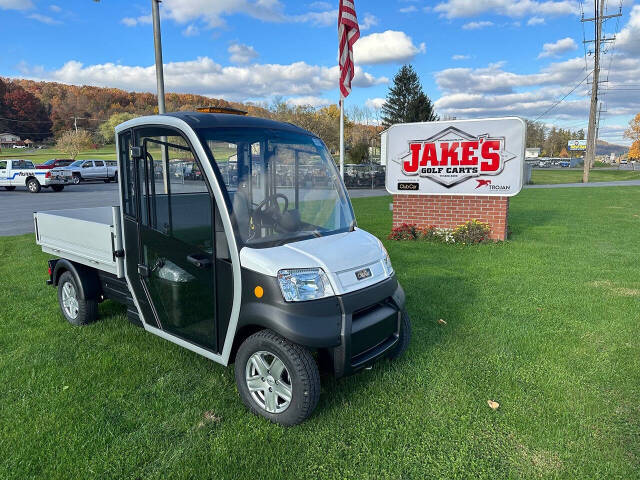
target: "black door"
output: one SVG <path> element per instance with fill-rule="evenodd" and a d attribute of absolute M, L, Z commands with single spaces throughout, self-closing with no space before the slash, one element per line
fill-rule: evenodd
<path fill-rule="evenodd" d="M 216 312 L 213 214 L 214 206 L 211 193 L 195 155 L 186 140 L 177 131 L 163 127 L 148 127 L 133 130 L 133 144 L 142 150 L 142 157 L 129 160 L 131 166 L 123 170 L 125 181 L 131 176 L 131 186 L 122 188 L 132 191 L 124 199 L 128 273 L 146 321 L 150 324 L 179 337 L 213 351 L 218 352 Z M 134 266 L 134 252 L 128 247 L 134 240 L 136 244 L 137 261 Z M 134 211 L 135 218 L 127 219 L 127 206 Z M 135 224 L 135 236 L 132 231 Z"/>

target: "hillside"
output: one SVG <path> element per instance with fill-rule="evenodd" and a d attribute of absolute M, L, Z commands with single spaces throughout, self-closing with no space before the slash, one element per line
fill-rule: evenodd
<path fill-rule="evenodd" d="M 603 140 L 598 140 L 597 144 L 596 153 L 598 155 L 609 155 L 613 153 L 618 156 L 628 153 L 629 147 L 624 146 L 611 143 L 607 142 Z"/>

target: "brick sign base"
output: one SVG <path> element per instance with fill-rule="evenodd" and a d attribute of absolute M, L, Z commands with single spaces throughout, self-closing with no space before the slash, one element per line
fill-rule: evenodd
<path fill-rule="evenodd" d="M 489 223 L 491 230 L 490 238 L 494 240 L 505 240 L 507 235 L 507 218 L 509 202 L 509 197 L 489 196 L 471 196 L 417 195 L 404 194 L 393 196 L 393 228 L 406 224 L 413 225 L 423 228 L 431 226 L 450 229 L 462 224 L 470 220 L 476 220 Z"/>

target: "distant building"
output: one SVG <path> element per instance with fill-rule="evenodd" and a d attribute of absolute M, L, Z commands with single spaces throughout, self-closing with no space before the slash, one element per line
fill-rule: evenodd
<path fill-rule="evenodd" d="M 540 148 L 526 148 L 525 151 L 525 160 L 532 159 L 536 159 L 540 156 L 541 150 Z"/>
<path fill-rule="evenodd" d="M 0 136 L 0 148 L 10 148 L 15 145 L 22 144 L 20 137 L 16 135 L 9 133 L 2 133 Z"/>

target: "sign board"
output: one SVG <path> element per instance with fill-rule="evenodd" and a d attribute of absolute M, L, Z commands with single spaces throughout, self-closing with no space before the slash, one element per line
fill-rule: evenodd
<path fill-rule="evenodd" d="M 587 141 L 585 140 L 569 140 L 568 143 L 568 150 L 571 151 L 580 151 L 582 152 L 586 151 L 587 147 Z"/>
<path fill-rule="evenodd" d="M 401 124 L 391 126 L 386 133 L 387 166 L 386 171 L 386 188 L 391 194 L 471 195 L 513 196 L 520 192 L 523 182 L 526 126 L 522 119 L 514 117 Z"/>

